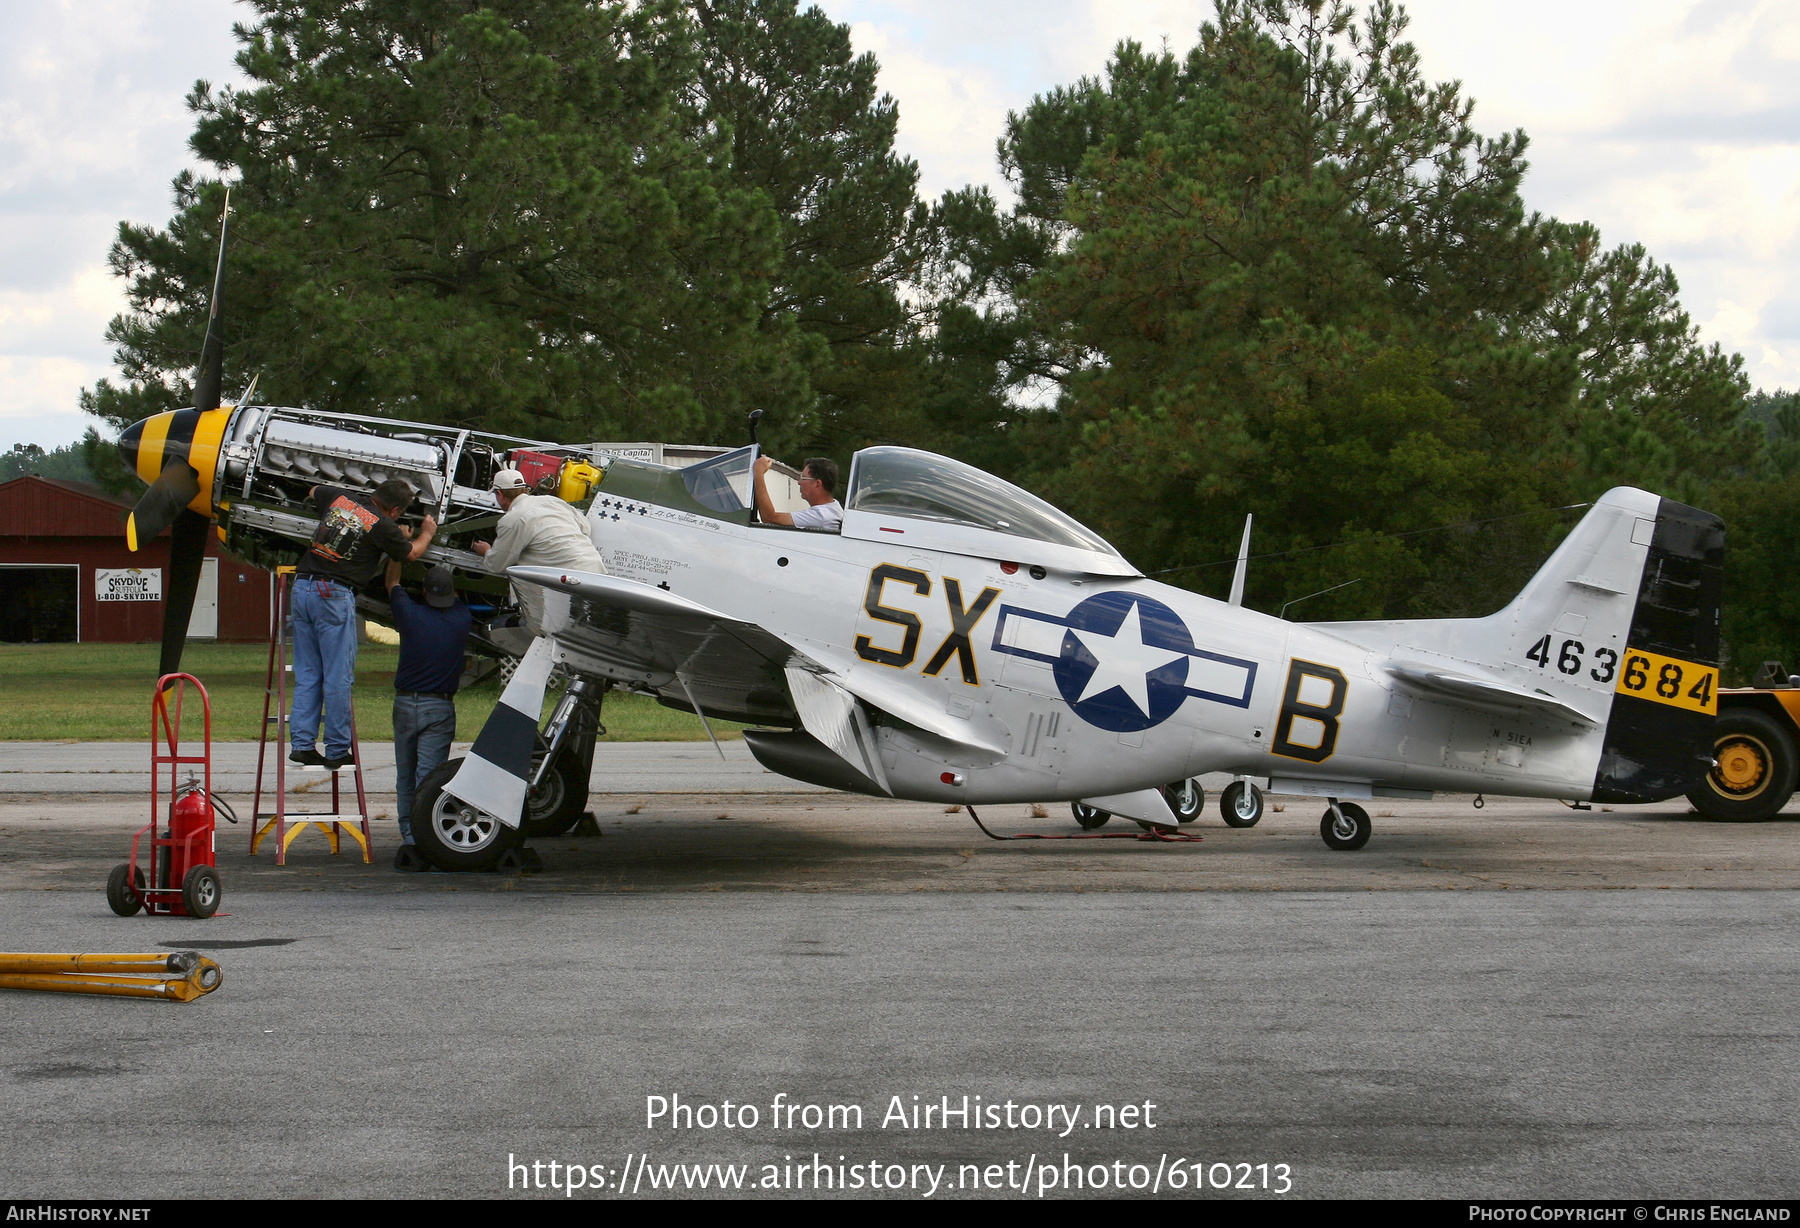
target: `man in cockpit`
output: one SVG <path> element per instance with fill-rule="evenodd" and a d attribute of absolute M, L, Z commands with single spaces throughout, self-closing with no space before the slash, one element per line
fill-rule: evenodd
<path fill-rule="evenodd" d="M 774 463 L 770 457 L 759 456 L 755 463 L 754 491 L 758 515 L 762 523 L 836 532 L 841 529 L 843 510 L 834 493 L 839 477 L 838 465 L 828 458 L 816 457 L 805 460 L 798 491 L 809 506 L 791 514 L 776 510 L 767 489 L 766 475 Z"/>

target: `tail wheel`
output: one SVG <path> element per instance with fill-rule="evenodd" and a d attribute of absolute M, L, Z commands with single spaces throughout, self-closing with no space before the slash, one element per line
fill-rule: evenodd
<path fill-rule="evenodd" d="M 1715 721 L 1714 767 L 1701 785 L 1687 795 L 1697 811 L 1707 818 L 1722 821 L 1764 821 L 1777 815 L 1793 794 L 1800 765 L 1791 733 L 1779 720 L 1750 708 L 1722 712 Z"/>
<path fill-rule="evenodd" d="M 1328 809 L 1321 820 L 1321 837 L 1330 848 L 1340 851 L 1351 851 L 1359 849 L 1367 843 L 1372 830 L 1372 823 L 1365 809 L 1354 803 L 1344 802 L 1338 804 L 1336 813 Z"/>
<path fill-rule="evenodd" d="M 1247 828 L 1255 825 L 1263 815 L 1264 805 L 1262 791 L 1254 784 L 1244 781 L 1234 781 L 1221 793 L 1220 804 L 1221 816 L 1228 827 Z"/>
<path fill-rule="evenodd" d="M 1163 786 L 1164 797 L 1179 823 L 1186 824 L 1195 821 L 1203 811 L 1205 799 L 1204 790 L 1197 779 L 1188 779 Z"/>
<path fill-rule="evenodd" d="M 1112 816 L 1109 812 L 1096 808 L 1084 802 L 1076 801 L 1071 804 L 1071 811 L 1078 824 L 1085 830 L 1093 830 L 1105 825 Z"/>
<path fill-rule="evenodd" d="M 411 820 L 415 846 L 424 860 L 443 870 L 484 871 L 494 869 L 504 853 L 521 842 L 523 832 L 443 791 L 464 762 L 458 757 L 438 766 L 421 783 L 416 794 Z"/>

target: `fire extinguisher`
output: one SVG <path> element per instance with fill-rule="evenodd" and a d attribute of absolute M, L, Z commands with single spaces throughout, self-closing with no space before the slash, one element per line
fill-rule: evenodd
<path fill-rule="evenodd" d="M 215 814 L 202 785 L 191 779 L 182 788 L 172 805 L 168 833 L 171 843 L 168 864 L 169 881 L 173 884 L 183 883 L 190 869 L 197 865 L 214 865 Z"/>

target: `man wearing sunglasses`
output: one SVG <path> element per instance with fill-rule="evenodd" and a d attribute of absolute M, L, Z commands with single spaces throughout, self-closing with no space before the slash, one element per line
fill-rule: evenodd
<path fill-rule="evenodd" d="M 828 458 L 815 457 L 805 460 L 798 490 L 808 506 L 791 514 L 775 510 L 766 485 L 766 475 L 774 462 L 764 455 L 755 461 L 755 497 L 759 517 L 763 523 L 834 532 L 841 530 L 843 508 L 834 495 L 839 475 L 838 465 Z"/>

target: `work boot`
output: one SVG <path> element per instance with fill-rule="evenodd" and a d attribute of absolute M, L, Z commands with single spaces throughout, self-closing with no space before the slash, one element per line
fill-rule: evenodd
<path fill-rule="evenodd" d="M 342 758 L 331 759 L 321 758 L 319 763 L 331 772 L 336 772 L 354 762 L 353 756 L 346 756 Z"/>
<path fill-rule="evenodd" d="M 314 748 L 310 747 L 305 749 L 292 751 L 289 756 L 289 762 L 303 766 L 316 767 L 325 767 L 328 761 Z"/>

